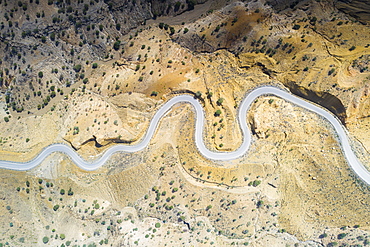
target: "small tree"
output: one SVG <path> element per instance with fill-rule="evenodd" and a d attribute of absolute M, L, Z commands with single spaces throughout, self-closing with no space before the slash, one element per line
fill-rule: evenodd
<path fill-rule="evenodd" d="M 221 110 L 218 109 L 218 111 L 217 109 L 214 115 L 216 116 L 220 116 L 221 114 Z"/>
<path fill-rule="evenodd" d="M 60 192 L 61 195 L 64 195 L 65 194 L 65 190 L 63 189 L 61 189 Z"/>
<path fill-rule="evenodd" d="M 98 65 L 97 63 L 93 63 L 92 66 L 93 69 L 95 69 L 99 66 Z"/>

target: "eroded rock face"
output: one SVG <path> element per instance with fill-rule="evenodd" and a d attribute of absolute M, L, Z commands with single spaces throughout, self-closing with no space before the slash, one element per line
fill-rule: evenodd
<path fill-rule="evenodd" d="M 304 1 L 294 0 L 271 0 L 273 1 L 269 1 L 269 3 L 274 9 L 275 10 L 279 12 L 280 11 L 284 10 L 288 8 L 294 8 L 299 2 L 303 2 Z"/>
<path fill-rule="evenodd" d="M 335 6 L 341 11 L 354 17 L 361 22 L 366 23 L 370 23 L 370 5 L 368 0 L 338 0 L 335 2 Z"/>
<path fill-rule="evenodd" d="M 287 86 L 288 86 L 292 93 L 311 101 L 312 101 L 328 109 L 329 110 L 339 118 L 344 125 L 347 117 L 346 110 L 340 99 L 329 93 L 325 92 L 319 92 L 308 89 L 298 85 L 294 82 L 290 82 Z"/>

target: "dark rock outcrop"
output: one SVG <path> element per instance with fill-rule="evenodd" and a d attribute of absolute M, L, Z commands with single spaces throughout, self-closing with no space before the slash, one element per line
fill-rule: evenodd
<path fill-rule="evenodd" d="M 350 15 L 355 18 L 359 21 L 365 24 L 370 24 L 370 4 L 369 0 L 338 0 L 335 2 L 335 6 L 341 11 L 345 13 Z"/>

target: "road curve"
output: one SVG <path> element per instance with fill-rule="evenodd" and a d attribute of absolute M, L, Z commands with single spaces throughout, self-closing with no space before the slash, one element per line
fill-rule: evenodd
<path fill-rule="evenodd" d="M 118 152 L 136 152 L 142 150 L 148 145 L 156 130 L 160 120 L 172 107 L 175 103 L 189 103 L 194 107 L 196 115 L 195 140 L 199 152 L 205 157 L 212 160 L 232 160 L 240 157 L 248 151 L 251 141 L 251 134 L 246 121 L 247 111 L 255 99 L 263 95 L 274 95 L 313 112 L 327 119 L 332 125 L 336 131 L 346 159 L 354 172 L 365 182 L 370 185 L 370 173 L 359 161 L 351 148 L 346 130 L 338 119 L 330 112 L 309 102 L 280 89 L 270 86 L 263 86 L 253 90 L 244 98 L 239 107 L 238 121 L 243 135 L 243 141 L 241 145 L 237 150 L 230 152 L 213 152 L 206 148 L 203 140 L 204 118 L 204 113 L 203 108 L 199 102 L 190 95 L 181 95 L 173 98 L 167 102 L 156 112 L 149 125 L 149 127 L 143 139 L 137 145 L 116 145 L 108 149 L 97 159 L 91 162 L 86 161 L 79 156 L 71 147 L 64 144 L 53 144 L 45 148 L 33 159 L 27 162 L 0 161 L 0 168 L 4 169 L 19 170 L 28 170 L 33 168 L 40 164 L 49 154 L 56 152 L 61 152 L 67 154 L 76 165 L 85 170 L 90 171 L 95 170 L 104 165 L 113 153 Z"/>

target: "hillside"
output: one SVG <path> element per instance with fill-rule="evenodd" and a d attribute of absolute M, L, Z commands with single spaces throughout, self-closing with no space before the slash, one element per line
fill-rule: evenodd
<path fill-rule="evenodd" d="M 370 129 L 369 67 L 370 47 L 369 12 L 365 1 L 274 0 L 270 1 L 153 0 L 149 1 L 87 0 L 70 1 L 52 0 L 0 1 L 0 103 L 0 160 L 28 161 L 51 143 L 69 144 L 83 159 L 92 160 L 114 144 L 137 144 L 144 135 L 153 115 L 168 99 L 184 93 L 197 97 L 203 105 L 207 121 L 204 139 L 209 150 L 230 151 L 238 148 L 243 138 L 237 120 L 238 105 L 248 92 L 261 85 L 273 85 L 287 90 L 327 109 L 337 116 L 347 128 L 355 151 L 361 161 L 370 169 Z M 360 181 L 349 168 L 332 127 L 317 115 L 279 98 L 267 95 L 255 101 L 248 113 L 246 120 L 253 133 L 251 149 L 245 157 L 229 162 L 206 160 L 194 146 L 194 116 L 192 108 L 185 104 L 176 105 L 161 122 L 149 146 L 144 150 L 134 154 L 117 153 L 100 169 L 90 172 L 79 169 L 63 154 L 55 152 L 34 169 L 24 172 L 1 170 L 0 203 L 1 216 L 0 245 L 21 246 L 215 246 L 241 245 L 258 246 L 303 246 L 368 245 L 370 240 L 369 205 L 369 186 Z"/>

